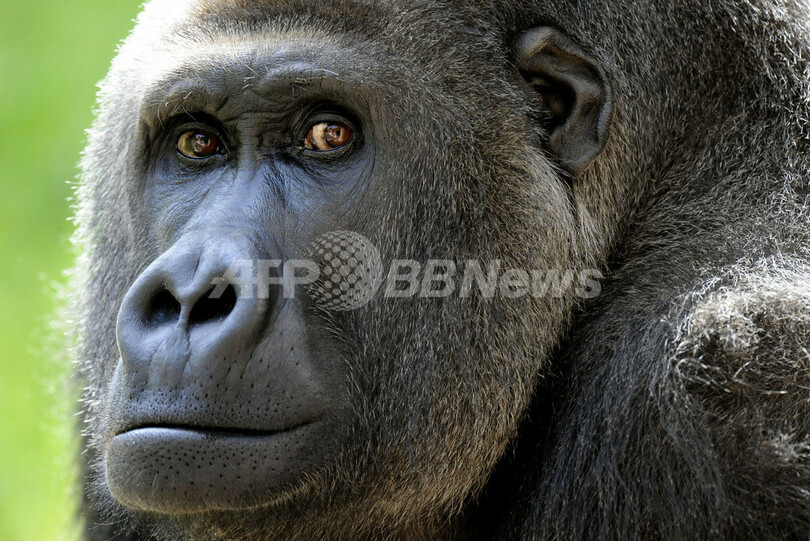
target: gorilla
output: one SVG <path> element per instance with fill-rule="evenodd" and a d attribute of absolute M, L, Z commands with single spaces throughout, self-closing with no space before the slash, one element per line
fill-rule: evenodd
<path fill-rule="evenodd" d="M 551 1 L 437 0 L 152 0 L 145 7 L 102 84 L 76 196 L 78 261 L 73 272 L 76 378 L 81 385 L 83 500 L 86 539 L 310 540 L 315 539 L 808 539 L 810 527 L 810 5 L 800 0 Z M 358 284 L 380 286 L 360 307 L 331 302 Z M 584 275 L 592 278 L 547 288 L 546 277 Z M 334 255 L 329 278 L 323 255 Z M 464 270 L 462 286 L 448 287 Z"/>

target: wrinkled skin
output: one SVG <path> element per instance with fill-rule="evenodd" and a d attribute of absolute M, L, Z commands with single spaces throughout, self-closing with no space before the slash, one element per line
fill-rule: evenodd
<path fill-rule="evenodd" d="M 810 481 L 806 385 L 810 303 L 807 231 L 807 31 L 801 6 L 737 2 L 573 5 L 520 2 L 185 2 L 149 2 L 101 87 L 99 111 L 83 162 L 76 241 L 83 254 L 74 270 L 84 433 L 87 539 L 255 539 L 376 538 L 689 539 L 715 536 L 807 536 Z M 275 285 L 263 296 L 246 296 L 232 283 L 218 299 L 209 295 L 214 281 L 236 260 L 287 260 L 305 257 L 313 243 L 330 231 L 356 231 L 374 243 L 385 266 L 396 259 L 500 260 L 502 269 L 603 269 L 601 294 L 587 301 L 574 295 L 383 298 L 353 311 L 328 310 L 303 293 L 290 299 Z M 324 122 L 352 134 L 347 143 L 325 151 L 313 147 L 312 130 Z"/>

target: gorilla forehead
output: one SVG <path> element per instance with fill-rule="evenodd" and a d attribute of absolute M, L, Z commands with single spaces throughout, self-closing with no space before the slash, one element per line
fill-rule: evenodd
<path fill-rule="evenodd" d="M 249 40 L 242 41 L 236 38 L 225 46 L 219 45 L 215 51 L 203 44 L 187 49 L 186 55 L 165 60 L 175 66 L 157 80 L 147 83 L 141 110 L 142 119 L 153 128 L 181 110 L 210 112 L 227 121 L 232 116 L 248 113 L 285 114 L 305 93 L 307 99 L 312 99 L 312 91 L 328 94 L 352 107 L 365 106 L 361 92 L 367 81 L 353 66 L 360 64 L 362 56 L 344 49 L 339 53 L 321 40 L 300 39 L 294 40 L 275 35 L 258 47 Z"/>
<path fill-rule="evenodd" d="M 264 2 L 230 2 L 219 0 L 168 3 L 163 0 L 148 3 L 139 19 L 139 24 L 133 35 L 143 34 L 146 39 L 131 47 L 146 55 L 160 48 L 175 54 L 182 51 L 177 41 L 217 39 L 213 44 L 219 50 L 227 47 L 230 38 L 245 36 L 272 39 L 273 35 L 283 32 L 288 39 L 320 38 L 340 35 L 340 40 L 334 44 L 345 52 L 347 47 L 362 42 L 362 48 L 387 48 L 387 54 L 426 64 L 457 64 L 461 58 L 480 62 L 480 69 L 489 69 L 493 60 L 490 55 L 485 63 L 480 53 L 497 54 L 504 45 L 504 36 L 498 21 L 481 19 L 479 7 L 428 2 L 374 2 L 350 0 L 322 3 L 299 0 Z M 475 18 L 466 14 L 468 10 L 480 14 Z"/>

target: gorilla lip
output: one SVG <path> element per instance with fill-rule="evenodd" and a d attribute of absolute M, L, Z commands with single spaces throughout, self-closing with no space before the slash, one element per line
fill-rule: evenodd
<path fill-rule="evenodd" d="M 116 432 L 113 437 L 128 434 L 144 432 L 155 430 L 168 431 L 175 431 L 187 433 L 194 433 L 211 436 L 252 438 L 253 437 L 265 437 L 277 435 L 294 431 L 307 425 L 317 422 L 316 420 L 298 423 L 287 428 L 271 429 L 262 429 L 234 427 L 203 426 L 179 424 L 141 424 L 121 430 Z"/>
<path fill-rule="evenodd" d="M 133 508 L 155 512 L 184 514 L 215 510 L 242 509 L 269 504 L 296 484 L 303 472 L 312 465 L 306 449 L 319 432 L 317 420 L 278 430 L 259 430 L 163 424 L 139 425 L 117 434 L 110 441 L 105 454 L 105 476 L 111 492 L 118 500 Z"/>

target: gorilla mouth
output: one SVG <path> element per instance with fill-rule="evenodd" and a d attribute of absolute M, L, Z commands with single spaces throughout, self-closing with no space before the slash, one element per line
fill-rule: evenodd
<path fill-rule="evenodd" d="M 148 436 L 149 432 L 154 430 L 188 432 L 211 436 L 236 437 L 245 438 L 273 436 L 293 431 L 318 421 L 305 421 L 286 428 L 276 429 L 261 429 L 234 427 L 208 426 L 203 426 L 184 424 L 139 424 L 122 430 L 115 433 L 114 437 L 133 433 L 141 435 Z"/>
<path fill-rule="evenodd" d="M 275 430 L 181 424 L 138 423 L 116 434 L 106 448 L 104 465 L 107 484 L 114 497 L 134 509 L 162 513 L 193 513 L 211 510 L 236 510 L 271 504 L 301 482 L 305 472 L 313 468 L 313 454 L 307 450 L 323 440 L 318 419 Z"/>

